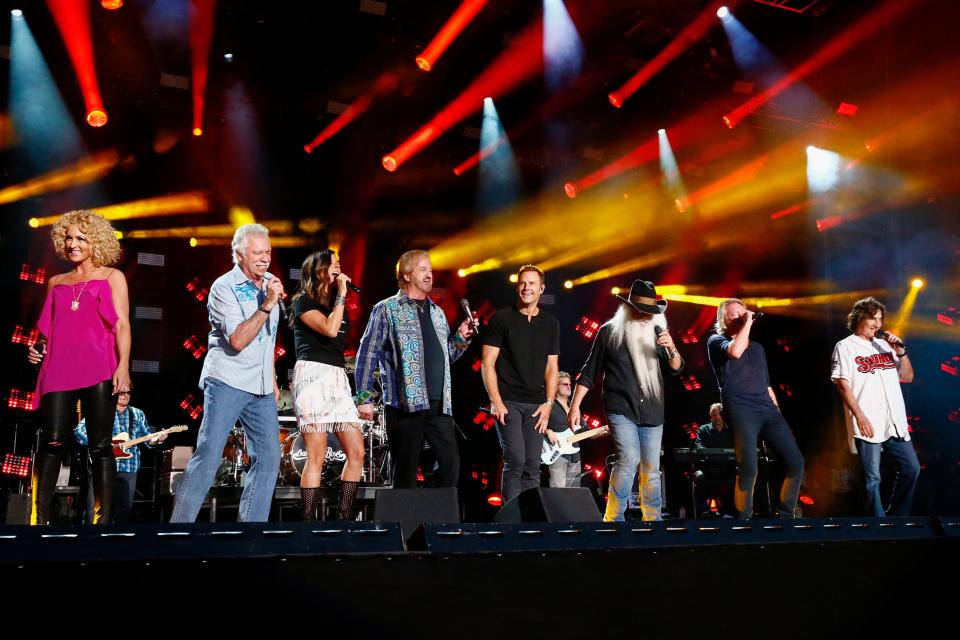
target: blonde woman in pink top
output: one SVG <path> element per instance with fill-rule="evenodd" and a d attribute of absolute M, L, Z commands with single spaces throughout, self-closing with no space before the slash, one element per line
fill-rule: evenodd
<path fill-rule="evenodd" d="M 114 411 L 119 393 L 131 390 L 129 359 L 131 342 L 128 291 L 124 274 L 112 267 L 120 258 L 120 247 L 113 228 L 102 216 L 91 211 L 75 211 L 64 214 L 54 225 L 51 234 L 56 253 L 74 265 L 71 271 L 50 278 L 47 296 L 37 325 L 41 339 L 29 348 L 28 361 L 41 364 L 34 401 L 34 409 L 39 408 L 41 435 L 34 467 L 32 524 L 49 524 L 50 507 L 64 451 L 71 441 L 77 401 L 80 400 L 89 435 L 89 452 L 93 463 L 94 523 L 109 524 L 116 467 L 111 445 Z"/>

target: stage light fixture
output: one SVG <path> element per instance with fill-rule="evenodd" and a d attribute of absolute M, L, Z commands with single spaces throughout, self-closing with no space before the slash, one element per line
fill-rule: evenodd
<path fill-rule="evenodd" d="M 116 10 L 120 9 L 123 5 L 123 0 L 101 0 L 101 5 L 104 9 L 109 10 Z"/>
<path fill-rule="evenodd" d="M 573 281 L 569 280 L 566 280 L 563 284 L 564 288 L 567 289 L 572 289 L 574 285 Z"/>
<path fill-rule="evenodd" d="M 234 58 L 233 54 L 231 53 L 228 53 L 224 54 L 224 60 L 227 62 L 232 62 Z"/>
<path fill-rule="evenodd" d="M 21 456 L 9 452 L 4 454 L 2 469 L 2 474 L 16 477 L 25 478 L 29 476 L 30 470 L 31 456 Z"/>
<path fill-rule="evenodd" d="M 198 137 L 202 136 L 203 132 L 202 128 L 198 127 L 194 127 L 196 128 L 193 128 L 192 132 L 194 136 Z"/>
<path fill-rule="evenodd" d="M 518 282 L 518 275 L 514 273 L 515 274 L 510 274 L 509 279 L 510 282 L 514 284 Z"/>
<path fill-rule="evenodd" d="M 17 18 L 22 18 L 23 12 L 19 9 L 12 9 L 11 12 L 12 17 Z"/>
<path fill-rule="evenodd" d="M 462 278 L 467 276 L 467 272 L 466 270 L 461 268 L 457 271 L 457 275 Z"/>
<path fill-rule="evenodd" d="M 91 109 L 86 116 L 87 123 L 91 126 L 97 128 L 102 127 L 107 123 L 108 119 L 106 112 L 101 109 Z"/>
<path fill-rule="evenodd" d="M 722 6 L 717 10 L 716 14 L 718 18 L 723 19 L 729 16 L 729 10 L 727 6 Z"/>
<path fill-rule="evenodd" d="M 915 289 L 919 289 L 925 286 L 925 281 L 919 277 L 915 277 L 911 282 L 911 286 Z"/>
<path fill-rule="evenodd" d="M 491 493 L 487 498 L 487 502 L 492 506 L 498 507 L 502 506 L 503 502 L 503 496 L 498 493 Z"/>

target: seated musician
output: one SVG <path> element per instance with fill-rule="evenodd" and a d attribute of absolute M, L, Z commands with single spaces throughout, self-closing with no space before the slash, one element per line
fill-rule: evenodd
<path fill-rule="evenodd" d="M 695 444 L 696 449 L 734 449 L 733 433 L 724 422 L 722 416 L 722 405 L 719 403 L 713 403 L 709 409 L 710 422 L 700 426 L 697 433 Z"/>
<path fill-rule="evenodd" d="M 697 482 L 697 510 L 701 517 L 721 517 L 725 515 L 736 516 L 733 497 L 733 490 L 736 473 L 736 467 L 726 456 L 718 455 L 713 459 L 705 455 L 698 464 L 698 470 L 702 473 Z M 728 449 L 732 452 L 734 445 L 733 433 L 722 417 L 722 405 L 714 402 L 709 409 L 710 422 L 699 426 L 694 447 L 699 450 L 713 450 Z"/>

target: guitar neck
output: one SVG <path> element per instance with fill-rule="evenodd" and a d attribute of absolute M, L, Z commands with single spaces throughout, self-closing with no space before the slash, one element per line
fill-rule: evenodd
<path fill-rule="evenodd" d="M 566 443 L 570 444 L 584 440 L 604 435 L 609 431 L 609 427 L 605 426 L 599 428 L 587 430 L 586 432 L 575 435 L 569 438 Z"/>
<path fill-rule="evenodd" d="M 126 450 L 126 449 L 159 436 L 160 434 L 174 432 L 184 430 L 184 429 L 175 427 L 166 429 L 137 438 L 133 440 L 127 441 L 121 444 L 122 449 Z"/>

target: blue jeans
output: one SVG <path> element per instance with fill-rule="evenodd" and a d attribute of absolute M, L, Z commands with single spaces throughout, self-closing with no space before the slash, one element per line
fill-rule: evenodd
<path fill-rule="evenodd" d="M 760 437 L 779 454 L 786 467 L 786 475 L 779 493 L 779 503 L 775 510 L 779 517 L 793 518 L 796 509 L 804 468 L 804 459 L 794 439 L 788 424 L 778 409 L 771 403 L 768 407 L 745 407 L 729 403 L 724 407 L 724 416 L 733 431 L 738 470 L 734 495 L 737 510 L 741 519 L 750 519 L 753 514 L 753 499 L 758 470 L 757 444 Z"/>
<path fill-rule="evenodd" d="M 912 443 L 898 438 L 890 438 L 882 443 L 871 443 L 855 437 L 855 444 L 860 457 L 864 478 L 866 497 L 866 515 L 875 517 L 894 516 L 908 516 L 910 512 L 920 470 L 920 465 Z M 881 476 L 880 471 L 881 453 L 885 453 L 893 461 L 898 473 L 889 508 L 885 513 L 880 493 Z"/>
<path fill-rule="evenodd" d="M 549 486 L 557 488 L 575 488 L 581 486 L 581 461 L 573 462 L 569 461 L 566 456 L 561 455 L 553 464 L 548 467 L 549 477 Z"/>
<path fill-rule="evenodd" d="M 640 475 L 640 498 L 643 521 L 661 520 L 662 494 L 660 472 L 660 456 L 663 425 L 652 425 L 637 423 L 620 414 L 607 414 L 617 457 L 610 477 L 608 498 L 604 521 L 623 521 L 626 508 L 631 494 L 633 482 L 639 467 Z"/>
<path fill-rule="evenodd" d="M 229 432 L 238 419 L 243 427 L 251 465 L 247 476 L 240 503 L 238 521 L 267 522 L 278 475 L 280 459 L 279 426 L 276 403 L 273 394 L 257 395 L 236 389 L 217 379 L 206 378 L 204 392 L 204 415 L 198 436 L 196 450 L 187 465 L 179 486 L 171 522 L 194 522 L 222 460 L 222 454 Z"/>

